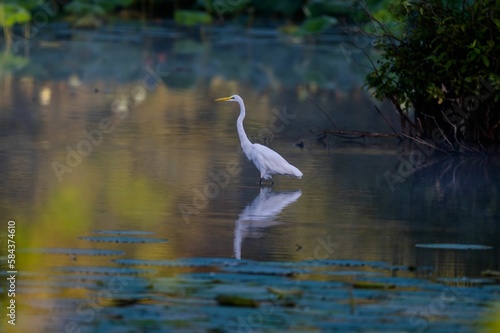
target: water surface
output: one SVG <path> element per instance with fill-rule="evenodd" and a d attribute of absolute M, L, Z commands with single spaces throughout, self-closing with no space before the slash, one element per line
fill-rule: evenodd
<path fill-rule="evenodd" d="M 482 278 L 481 271 L 500 269 L 498 192 L 499 184 L 497 157 L 441 157 L 432 152 L 419 153 L 418 168 L 403 169 L 418 149 L 389 139 L 381 141 L 328 137 L 318 139 L 318 130 L 334 126 L 308 98 L 316 102 L 343 129 L 391 132 L 374 110 L 373 101 L 361 88 L 366 69 L 345 56 L 340 47 L 351 44 L 350 36 L 326 38 L 317 42 L 293 40 L 268 30 L 235 36 L 216 29 L 192 33 L 168 29 L 144 30 L 132 27 L 126 38 L 111 29 L 110 35 L 50 29 L 30 44 L 29 52 L 12 52 L 18 67 L 1 62 L 0 133 L 1 182 L 0 197 L 4 220 L 16 220 L 20 309 L 35 319 L 29 323 L 19 315 L 19 321 L 34 331 L 42 327 L 59 327 L 72 319 L 90 331 L 104 331 L 123 315 L 119 307 L 136 304 L 148 314 L 136 320 L 157 320 L 166 308 L 150 308 L 147 304 L 173 305 L 160 298 L 186 288 L 167 279 L 179 273 L 205 273 L 218 267 L 239 267 L 234 274 L 283 274 L 279 263 L 323 262 L 326 266 L 317 279 L 325 282 L 323 274 L 376 275 L 389 277 L 446 279 L 456 286 L 458 279 Z M 259 172 L 241 153 L 235 126 L 238 110 L 235 103 L 214 103 L 213 99 L 239 93 L 247 104 L 246 132 L 252 140 L 272 147 L 305 174 L 301 180 L 277 176 L 273 187 L 259 188 Z M 113 282 L 124 287 L 105 308 L 90 314 L 71 311 Z M 465 244 L 487 246 L 483 249 L 453 249 L 420 247 L 416 244 Z M 415 303 L 424 308 L 445 286 L 429 284 L 421 290 L 439 292 Z M 345 315 L 344 322 L 356 322 L 349 304 L 330 310 Z M 210 313 L 202 312 L 170 320 L 204 322 Z M 214 298 L 202 288 L 195 287 L 197 299 Z M 187 276 L 183 283 L 200 283 L 206 276 Z M 245 264 L 277 262 L 278 267 L 265 268 Z M 388 105 L 380 105 L 391 121 L 396 119 Z M 452 324 L 460 308 L 447 314 Z M 246 284 L 238 276 L 232 281 L 241 287 Z M 285 288 L 277 282 L 265 280 L 265 284 Z M 315 308 L 310 298 L 302 307 Z M 221 258 L 209 263 L 197 258 Z M 406 315 L 402 322 L 414 329 Z M 223 324 L 211 322 L 207 329 Z M 303 281 L 301 288 L 314 288 Z M 496 284 L 495 279 L 479 283 Z"/>

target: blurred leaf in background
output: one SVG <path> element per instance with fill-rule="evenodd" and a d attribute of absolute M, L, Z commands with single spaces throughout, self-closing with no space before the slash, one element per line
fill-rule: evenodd
<path fill-rule="evenodd" d="M 6 42 L 6 49 L 10 49 L 12 42 L 12 27 L 16 24 L 21 24 L 29 22 L 31 18 L 31 14 L 22 4 L 12 3 L 8 2 L 0 4 L 0 25 L 3 30 Z"/>
<path fill-rule="evenodd" d="M 277 15 L 282 16 L 287 18 L 291 18 L 301 11 L 302 4 L 303 0 L 276 0 L 272 1 L 260 0 L 253 0 L 252 5 L 254 6 L 258 13 L 262 13 L 267 16 Z"/>
<path fill-rule="evenodd" d="M 191 26 L 201 24 L 208 24 L 212 23 L 212 17 L 206 12 L 201 11 L 185 10 L 177 10 L 174 15 L 175 22 L 184 25 Z"/>
<path fill-rule="evenodd" d="M 216 16 L 220 19 L 223 19 L 224 16 L 235 16 L 241 14 L 244 10 L 248 8 L 251 3 L 251 0 L 240 0 L 236 1 L 232 0 L 197 0 L 195 7 L 204 10 L 210 14 Z"/>
<path fill-rule="evenodd" d="M 11 27 L 17 23 L 24 23 L 28 22 L 31 18 L 30 12 L 22 6 L 16 4 L 12 4 L 6 3 L 8 4 L 0 4 L 0 25 L 5 28 L 6 27 Z"/>
<path fill-rule="evenodd" d="M 352 11 L 352 7 L 354 3 L 352 0 L 313 0 L 308 2 L 303 8 L 304 12 L 307 17 L 319 17 L 324 15 L 333 16 L 347 16 L 351 15 Z"/>
<path fill-rule="evenodd" d="M 0 55 L 0 78 L 4 77 L 5 74 L 25 68 L 29 63 L 29 59 L 25 57 L 12 54 L 11 52 L 5 52 Z"/>
<path fill-rule="evenodd" d="M 298 35 L 314 34 L 318 34 L 323 32 L 329 28 L 333 25 L 335 25 L 338 21 L 336 18 L 324 15 L 319 17 L 309 18 L 305 20 L 299 28 L 297 32 Z"/>
<path fill-rule="evenodd" d="M 102 21 L 105 17 L 107 15 L 117 10 L 117 9 L 130 6 L 133 2 L 133 0 L 74 0 L 64 7 L 65 12 L 69 13 L 69 18 L 72 22 L 73 26 L 81 28 L 95 28 L 100 26 Z"/>

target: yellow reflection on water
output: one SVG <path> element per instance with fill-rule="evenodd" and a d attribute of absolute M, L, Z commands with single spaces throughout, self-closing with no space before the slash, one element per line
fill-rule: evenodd
<path fill-rule="evenodd" d="M 52 91 L 50 87 L 44 87 L 40 90 L 39 97 L 41 105 L 46 106 L 50 105 L 51 101 Z"/>

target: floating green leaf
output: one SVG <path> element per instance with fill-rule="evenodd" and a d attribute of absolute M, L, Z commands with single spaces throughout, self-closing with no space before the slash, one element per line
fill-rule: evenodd
<path fill-rule="evenodd" d="M 224 306 L 231 306 L 252 307 L 258 307 L 259 303 L 259 302 L 253 299 L 240 296 L 236 295 L 218 295 L 216 298 L 218 304 Z"/>
<path fill-rule="evenodd" d="M 303 292 L 302 290 L 296 289 L 281 289 L 270 287 L 267 288 L 267 289 L 270 293 L 274 294 L 280 298 L 284 298 L 296 296 L 302 296 Z"/>
<path fill-rule="evenodd" d="M 396 286 L 394 284 L 390 284 L 378 282 L 366 281 L 357 281 L 353 283 L 353 288 L 362 289 L 394 289 Z"/>
<path fill-rule="evenodd" d="M 174 15 L 175 22 L 184 25 L 191 26 L 201 24 L 208 24 L 212 23 L 212 17 L 208 13 L 200 11 L 182 10 L 177 10 Z"/>

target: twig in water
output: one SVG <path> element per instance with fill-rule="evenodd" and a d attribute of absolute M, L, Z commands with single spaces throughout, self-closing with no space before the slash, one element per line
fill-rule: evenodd
<path fill-rule="evenodd" d="M 329 115 L 325 112 L 323 110 L 320 106 L 309 97 L 307 97 L 308 100 L 317 107 L 320 111 L 321 112 L 327 117 L 334 127 L 335 129 L 339 129 L 338 128 Z"/>
<path fill-rule="evenodd" d="M 418 143 L 421 144 L 428 146 L 434 149 L 438 150 L 447 154 L 449 154 L 449 152 L 440 148 L 425 141 L 421 139 L 410 136 L 403 133 L 401 135 Z"/>
<path fill-rule="evenodd" d="M 330 134 L 336 135 L 338 136 L 353 135 L 358 136 L 354 138 L 371 137 L 399 137 L 399 135 L 397 134 L 390 133 L 368 132 L 363 131 L 341 130 L 326 130 L 323 132 Z"/>
<path fill-rule="evenodd" d="M 391 128 L 394 133 L 395 134 L 399 136 L 396 131 L 385 116 L 383 114 L 377 106 L 375 104 L 375 108 L 380 115 L 384 120 L 389 127 Z"/>

